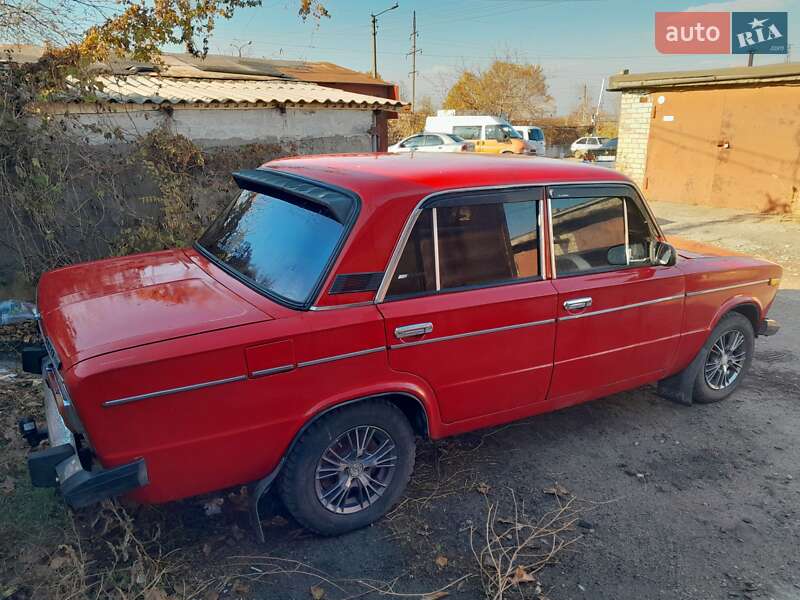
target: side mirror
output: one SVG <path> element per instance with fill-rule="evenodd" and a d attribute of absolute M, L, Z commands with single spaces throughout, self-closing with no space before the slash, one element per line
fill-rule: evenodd
<path fill-rule="evenodd" d="M 609 265 L 618 266 L 628 264 L 627 257 L 626 246 L 623 244 L 609 248 L 607 255 L 607 261 Z"/>
<path fill-rule="evenodd" d="M 667 243 L 659 241 L 657 242 L 655 247 L 653 264 L 659 266 L 672 266 L 676 264 L 677 257 L 677 253 L 674 247 Z"/>

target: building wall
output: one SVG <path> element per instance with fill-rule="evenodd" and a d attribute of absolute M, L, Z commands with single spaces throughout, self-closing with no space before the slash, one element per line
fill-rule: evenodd
<path fill-rule="evenodd" d="M 707 87 L 653 90 L 651 94 L 652 105 L 645 175 L 642 187 L 650 199 L 736 208 L 754 212 L 800 214 L 800 87 L 792 85 L 746 85 L 737 87 Z"/>
<path fill-rule="evenodd" d="M 53 112 L 63 112 L 67 107 L 72 118 L 64 121 L 94 145 L 131 139 L 162 126 L 187 137 L 202 147 L 231 146 L 252 143 L 286 145 L 291 144 L 297 153 L 354 152 L 372 150 L 374 129 L 372 110 L 335 109 L 261 108 L 206 108 L 175 106 L 163 109 L 153 106 L 129 105 L 96 109 L 90 106 L 77 105 L 66 107 L 53 107 Z"/>
<path fill-rule="evenodd" d="M 642 92 L 624 92 L 621 99 L 618 136 L 618 146 L 616 162 L 616 168 L 636 182 L 639 186 L 643 186 L 647 161 L 647 153 L 651 119 L 651 113 L 653 105 L 649 94 Z"/>

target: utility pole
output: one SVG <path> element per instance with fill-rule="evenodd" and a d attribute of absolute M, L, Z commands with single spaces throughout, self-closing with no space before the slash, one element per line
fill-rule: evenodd
<path fill-rule="evenodd" d="M 377 78 L 377 17 L 383 14 L 399 7 L 399 3 L 395 3 L 393 6 L 376 14 L 371 14 L 372 32 L 372 74 L 373 78 Z"/>
<path fill-rule="evenodd" d="M 418 32 L 416 26 L 416 12 L 412 11 L 412 32 L 410 37 L 411 41 L 411 50 L 406 56 L 410 55 L 412 60 L 412 66 L 409 74 L 411 77 L 412 97 L 411 108 L 413 113 L 415 106 L 415 88 L 417 71 L 416 68 L 416 55 L 422 52 L 422 49 L 417 49 L 417 45 Z"/>
<path fill-rule="evenodd" d="M 605 78 L 603 78 L 601 84 L 598 100 L 597 106 L 593 116 L 592 117 L 592 134 L 595 135 L 597 130 L 598 121 L 602 100 L 604 90 L 605 86 Z"/>
<path fill-rule="evenodd" d="M 244 48 L 251 45 L 252 44 L 252 40 L 240 45 L 234 44 L 229 44 L 238 51 L 238 58 L 242 59 L 242 52 Z"/>

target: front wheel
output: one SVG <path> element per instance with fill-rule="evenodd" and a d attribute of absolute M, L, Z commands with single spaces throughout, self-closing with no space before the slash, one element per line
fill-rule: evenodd
<path fill-rule="evenodd" d="M 322 535 L 337 535 L 369 525 L 385 514 L 401 497 L 413 469 L 415 453 L 414 433 L 404 413 L 388 401 L 376 400 L 363 402 L 337 409 L 314 422 L 302 436 L 288 457 L 278 488 L 284 504 L 295 519 L 306 528 Z"/>
<path fill-rule="evenodd" d="M 708 403 L 720 401 L 727 397 L 737 388 L 750 366 L 754 352 L 754 344 L 755 336 L 751 322 L 740 313 L 732 312 L 722 318 L 709 337 L 709 341 L 704 348 L 705 355 L 695 381 L 693 399 L 700 403 Z"/>

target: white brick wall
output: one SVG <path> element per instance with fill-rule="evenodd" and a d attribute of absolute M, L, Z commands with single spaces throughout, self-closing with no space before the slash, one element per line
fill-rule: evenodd
<path fill-rule="evenodd" d="M 652 109 L 652 103 L 648 95 L 638 92 L 623 92 L 620 109 L 616 168 L 642 187 L 644 179 L 647 154 L 647 149 Z"/>

